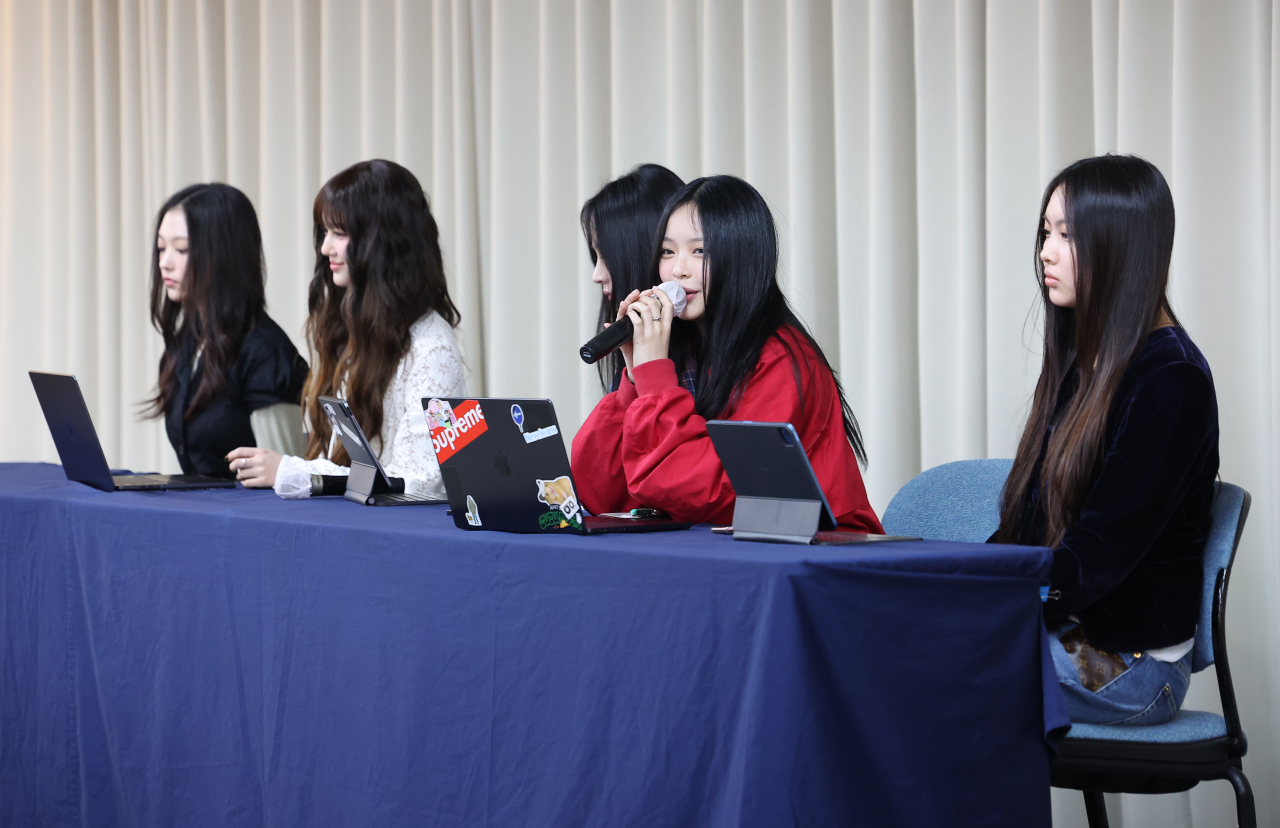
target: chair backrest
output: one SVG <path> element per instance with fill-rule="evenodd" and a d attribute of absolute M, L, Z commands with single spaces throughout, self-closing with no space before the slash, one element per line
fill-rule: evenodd
<path fill-rule="evenodd" d="M 1001 492 L 1012 465 L 1012 459 L 963 460 L 944 464 L 922 472 L 901 488 L 884 511 L 881 522 L 888 534 L 916 536 L 928 539 L 980 543 L 986 541 L 999 525 L 999 501 Z"/>
<path fill-rule="evenodd" d="M 1203 564 L 1204 574 L 1201 606 L 1193 651 L 1192 670 L 1197 672 L 1215 664 L 1213 633 L 1214 593 L 1219 571 L 1224 570 L 1229 574 L 1248 513 L 1249 495 L 1244 489 L 1229 483 L 1222 482 L 1218 483 L 1212 507 L 1210 532 L 1205 546 Z"/>

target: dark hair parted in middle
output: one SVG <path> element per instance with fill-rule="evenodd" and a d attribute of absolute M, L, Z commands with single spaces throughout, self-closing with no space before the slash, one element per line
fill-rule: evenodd
<path fill-rule="evenodd" d="M 670 352 L 678 373 L 692 360 L 697 370 L 695 410 L 706 419 L 728 417 L 741 397 L 767 342 L 784 327 L 790 327 L 805 341 L 834 382 L 840 399 L 845 434 L 859 462 L 865 465 L 866 455 L 859 427 L 839 380 L 817 342 L 792 310 L 777 281 L 778 243 L 776 227 L 766 202 L 754 187 L 735 176 L 721 175 L 691 180 L 670 199 L 660 220 L 656 238 L 663 239 L 671 214 L 686 204 L 692 204 L 703 238 L 705 320 L 702 327 L 678 318 L 673 321 Z M 799 398 L 804 401 L 803 385 L 817 366 L 800 357 L 786 337 L 778 337 L 790 358 Z M 661 247 L 657 245 L 650 267 L 650 284 L 658 284 Z"/>
<path fill-rule="evenodd" d="M 672 170 L 656 164 L 642 164 L 605 186 L 582 206 L 580 222 L 594 264 L 602 257 L 609 272 L 612 288 L 610 293 L 602 296 L 597 331 L 603 330 L 605 324 L 615 321 L 620 301 L 634 290 L 652 286 L 648 267 L 654 253 L 655 235 L 666 202 L 684 183 Z M 607 360 L 597 363 L 601 381 L 606 390 L 612 387 L 624 365 L 621 352 L 617 351 Z"/>
<path fill-rule="evenodd" d="M 402 166 L 385 160 L 359 162 L 331 178 L 316 195 L 313 211 L 316 263 L 309 293 L 309 315 L 305 328 L 314 366 L 302 397 L 311 424 L 305 458 L 314 459 L 329 447 L 330 424 L 319 408 L 319 395 L 344 396 L 367 435 L 380 435 L 384 419 L 383 398 L 399 364 L 411 346 L 411 325 L 433 310 L 455 328 L 461 318 L 449 295 L 443 265 L 438 229 L 424 192 L 416 177 Z M 335 285 L 327 256 L 321 253 L 327 227 L 348 236 L 346 259 L 351 283 L 345 289 Z M 332 461 L 346 465 L 349 461 L 339 442 Z"/>
<path fill-rule="evenodd" d="M 202 353 L 203 374 L 183 418 L 187 421 L 226 389 L 226 373 L 235 361 L 245 339 L 265 313 L 265 265 L 261 234 L 255 211 L 247 196 L 236 188 L 223 183 L 204 183 L 188 186 L 168 199 L 158 212 L 153 236 L 150 311 L 153 326 L 162 334 L 164 345 L 156 396 L 148 401 L 150 416 L 165 416 L 178 399 L 177 364 L 187 337 L 193 337 Z M 168 298 L 161 274 L 159 248 L 155 241 L 165 216 L 174 209 L 183 211 L 187 225 L 189 258 L 183 282 L 183 299 L 177 303 Z"/>
<path fill-rule="evenodd" d="M 997 541 L 1017 544 L 1028 492 L 1038 485 L 1046 523 L 1041 543 L 1056 547 L 1069 527 L 1079 519 L 1079 511 L 1102 465 L 1107 415 L 1113 396 L 1127 366 L 1160 321 L 1162 311 L 1177 325 L 1166 291 L 1175 231 L 1174 203 L 1168 185 L 1155 165 L 1134 156 L 1106 156 L 1083 159 L 1064 169 L 1049 182 L 1043 195 L 1035 249 L 1035 268 L 1044 307 L 1044 343 L 1042 368 L 1026 425 L 1002 496 L 1001 521 Z M 1076 268 L 1076 307 L 1064 308 L 1051 303 L 1039 256 L 1045 240 L 1045 213 L 1053 194 L 1061 188 L 1067 231 L 1074 244 Z M 1043 436 L 1052 421 L 1062 381 L 1074 370 L 1079 370 L 1079 389 L 1059 417 L 1048 444 L 1043 467 L 1035 478 Z"/>

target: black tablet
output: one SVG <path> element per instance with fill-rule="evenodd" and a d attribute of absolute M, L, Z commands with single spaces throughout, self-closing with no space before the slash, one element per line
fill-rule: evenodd
<path fill-rule="evenodd" d="M 737 496 L 732 533 L 736 540 L 831 545 L 839 545 L 914 540 L 919 538 L 868 534 L 837 531 L 836 517 L 829 504 L 794 427 L 789 423 L 711 420 L 707 424 L 708 432 Z"/>

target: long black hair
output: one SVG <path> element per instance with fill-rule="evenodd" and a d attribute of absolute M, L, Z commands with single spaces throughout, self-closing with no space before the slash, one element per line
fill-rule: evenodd
<path fill-rule="evenodd" d="M 1099 472 L 1103 458 L 1106 420 L 1112 400 L 1126 368 L 1165 314 L 1174 325 L 1179 324 L 1166 295 L 1175 228 L 1174 203 L 1167 183 L 1157 167 L 1138 157 L 1109 155 L 1083 159 L 1062 170 L 1047 185 L 1042 199 L 1035 248 L 1035 269 L 1045 314 L 1043 361 L 1030 412 L 1002 498 L 1002 514 L 997 539 L 1008 544 L 1021 542 L 1027 494 L 1032 487 L 1040 486 L 1039 505 L 1044 517 L 1044 534 L 1033 541 L 1056 547 L 1066 530 L 1079 519 L 1080 509 Z M 1045 214 L 1050 200 L 1060 187 L 1067 227 L 1074 246 L 1076 269 L 1076 308 L 1061 308 L 1049 301 L 1040 253 L 1046 239 Z M 1068 372 L 1079 370 L 1079 387 L 1051 434 L 1038 481 L 1032 479 L 1044 436 L 1053 419 L 1059 387 Z"/>
<path fill-rule="evenodd" d="M 153 326 L 161 333 L 165 349 L 160 361 L 157 394 L 147 401 L 149 416 L 164 417 L 178 401 L 177 367 L 190 337 L 202 351 L 203 374 L 183 418 L 190 418 L 226 389 L 226 373 L 238 355 L 242 343 L 265 313 L 265 265 L 261 234 L 253 205 L 240 190 L 220 182 L 191 185 L 170 197 L 157 213 L 151 267 L 150 315 Z M 188 257 L 182 284 L 183 297 L 179 303 L 168 298 L 160 271 L 159 230 L 165 216 L 175 209 L 185 214 L 188 236 Z"/>
<path fill-rule="evenodd" d="M 581 226 L 594 264 L 602 257 L 609 272 L 612 286 L 612 295 L 602 296 L 597 331 L 615 320 L 620 300 L 635 290 L 651 286 L 648 273 L 655 242 L 655 233 L 666 202 L 684 183 L 671 170 L 656 164 L 641 164 L 619 178 L 606 184 L 599 192 L 584 203 L 580 215 Z M 601 360 L 597 365 L 605 391 L 613 387 L 624 365 L 620 350 L 615 352 L 609 360 Z"/>
<path fill-rule="evenodd" d="M 303 392 L 303 402 L 311 423 L 305 457 L 317 458 L 330 442 L 330 424 L 320 411 L 318 396 L 338 394 L 345 380 L 347 401 L 367 434 L 379 435 L 384 421 L 383 398 L 400 361 L 411 347 L 411 325 L 432 310 L 454 327 L 461 318 L 448 293 L 437 226 L 420 183 L 410 171 L 394 162 L 376 159 L 355 164 L 331 178 L 317 194 L 313 208 L 315 267 L 309 291 L 309 315 L 305 328 L 314 366 Z M 349 238 L 346 256 L 350 281 L 346 288 L 335 285 L 327 256 L 321 252 L 327 227 L 345 233 Z M 346 465 L 348 458 L 340 444 L 331 460 Z"/>
<path fill-rule="evenodd" d="M 860 430 L 840 382 L 817 342 L 795 314 L 777 283 L 778 243 L 776 227 L 767 204 L 756 189 L 741 179 L 726 174 L 698 179 L 687 184 L 670 199 L 659 222 L 655 250 L 650 267 L 650 284 L 658 284 L 662 239 L 672 212 L 691 203 L 702 230 L 705 316 L 701 326 L 677 318 L 672 325 L 671 355 L 680 373 L 691 360 L 697 368 L 695 407 L 698 414 L 709 419 L 729 416 L 740 399 L 768 341 L 776 336 L 788 353 L 801 403 L 805 382 L 824 379 L 814 374 L 819 368 L 834 381 L 842 409 L 844 432 L 859 462 L 866 465 L 866 455 Z M 812 350 L 815 360 L 798 352 L 792 337 L 778 335 L 786 327 Z"/>

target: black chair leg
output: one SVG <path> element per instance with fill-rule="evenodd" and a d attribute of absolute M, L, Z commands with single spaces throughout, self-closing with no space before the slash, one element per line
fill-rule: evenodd
<path fill-rule="evenodd" d="M 1227 776 L 1235 791 L 1237 802 L 1238 824 L 1239 828 L 1256 828 L 1256 815 L 1253 794 L 1249 783 L 1242 770 L 1233 767 L 1228 769 Z"/>
<path fill-rule="evenodd" d="M 1086 812 L 1090 828 L 1110 828 L 1106 812 L 1104 794 L 1099 791 L 1083 791 L 1085 800 Z"/>

